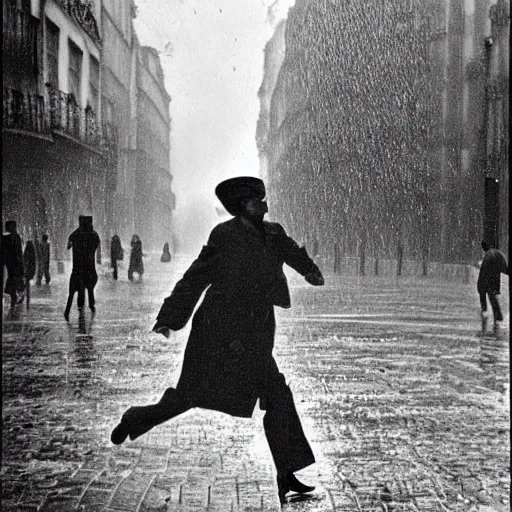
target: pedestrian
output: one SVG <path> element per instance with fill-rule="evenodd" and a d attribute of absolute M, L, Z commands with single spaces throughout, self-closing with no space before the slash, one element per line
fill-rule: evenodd
<path fill-rule="evenodd" d="M 95 305 L 94 288 L 98 280 L 95 265 L 95 254 L 99 247 L 100 241 L 98 234 L 93 228 L 92 216 L 79 216 L 79 228 L 70 235 L 68 241 L 68 250 L 72 248 L 73 256 L 73 266 L 70 278 L 68 299 L 64 314 L 66 321 L 69 321 L 69 315 L 75 292 L 78 294 L 77 301 L 78 309 L 80 313 L 85 303 L 85 289 L 87 289 L 89 307 L 92 313 L 96 312 Z"/>
<path fill-rule="evenodd" d="M 118 235 L 114 235 L 111 239 L 111 245 L 110 249 L 111 253 L 111 266 L 113 269 L 113 276 L 114 280 L 118 280 L 118 261 L 123 260 L 124 256 L 124 251 L 122 247 L 120 239 Z"/>
<path fill-rule="evenodd" d="M 480 268 L 477 284 L 477 290 L 479 294 L 481 308 L 482 328 L 482 334 L 485 335 L 487 328 L 488 315 L 487 310 L 487 295 L 492 308 L 494 324 L 493 328 L 495 335 L 499 335 L 500 328 L 500 324 L 503 320 L 501 308 L 497 297 L 500 293 L 500 273 L 509 274 L 507 261 L 505 255 L 497 249 L 491 247 L 489 243 L 485 240 L 481 242 L 481 246 L 484 252 L 484 256 Z"/>
<path fill-rule="evenodd" d="M 37 274 L 36 285 L 39 286 L 42 284 L 42 279 L 44 274 L 45 281 L 48 286 L 51 280 L 49 267 L 50 265 L 50 245 L 48 241 L 48 234 L 43 234 L 40 242 L 36 242 L 37 266 Z"/>
<path fill-rule="evenodd" d="M 171 256 L 170 252 L 169 245 L 168 243 L 165 243 L 163 248 L 163 252 L 160 261 L 163 262 L 170 262 L 171 260 Z"/>
<path fill-rule="evenodd" d="M 267 208 L 264 183 L 259 178 L 241 177 L 221 182 L 216 189 L 216 194 L 225 208 L 234 218 L 216 226 L 211 233 L 208 242 L 161 307 L 153 330 L 169 338 L 170 330 L 179 330 L 185 326 L 204 290 L 208 288 L 203 301 L 193 318 L 191 331 L 185 352 L 182 372 L 176 388 L 167 388 L 158 404 L 129 408 L 111 434 L 113 444 L 121 444 L 129 436 L 132 441 L 157 425 L 194 407 L 213 409 L 238 417 L 251 417 L 258 398 L 262 410 L 266 411 L 263 422 L 265 432 L 276 467 L 279 499 L 284 502 L 287 491 L 303 493 L 315 489 L 299 482 L 294 473 L 316 461 L 304 434 L 291 392 L 272 355 L 275 329 L 274 305 L 290 308 L 290 296 L 282 265 L 286 263 L 302 275 L 312 285 L 324 285 L 322 274 L 305 250 L 288 237 L 280 224 L 263 221 Z"/>
<path fill-rule="evenodd" d="M 35 278 L 36 270 L 36 252 L 35 247 L 33 241 L 29 240 L 26 243 L 25 249 L 23 255 L 25 285 L 26 301 L 27 309 L 29 309 L 30 301 L 30 281 Z"/>
<path fill-rule="evenodd" d="M 131 241 L 131 250 L 129 267 L 128 272 L 128 278 L 131 282 L 133 279 L 133 274 L 136 273 L 139 275 L 139 279 L 141 279 L 144 272 L 143 258 L 142 243 L 138 235 L 134 234 Z"/>
<path fill-rule="evenodd" d="M 4 266 L 7 271 L 7 278 L 5 284 L 5 293 L 11 296 L 11 308 L 20 303 L 24 300 L 24 291 L 25 287 L 23 258 L 21 237 L 17 232 L 17 225 L 15 220 L 8 220 L 5 224 L 5 229 L 6 233 L 2 236 L 2 283 L 3 279 Z"/>

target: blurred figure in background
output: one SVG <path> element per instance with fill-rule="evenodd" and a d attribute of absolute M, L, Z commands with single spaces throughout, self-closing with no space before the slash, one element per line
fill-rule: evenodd
<path fill-rule="evenodd" d="M 484 254 L 480 269 L 477 285 L 477 290 L 480 297 L 482 324 L 482 334 L 486 335 L 488 318 L 487 305 L 487 295 L 493 311 L 494 326 L 493 329 L 496 336 L 500 335 L 500 325 L 503 320 L 503 316 L 499 302 L 497 297 L 500 293 L 500 273 L 509 274 L 506 256 L 500 251 L 491 247 L 489 243 L 484 240 L 481 244 Z"/>
<path fill-rule="evenodd" d="M 171 260 L 171 256 L 170 252 L 169 245 L 168 243 L 165 243 L 163 248 L 163 252 L 160 261 L 163 262 L 170 262 Z"/>
<path fill-rule="evenodd" d="M 48 286 L 51 280 L 49 268 L 50 262 L 50 245 L 48 241 L 48 235 L 44 233 L 40 242 L 36 241 L 35 247 L 36 251 L 37 259 L 37 276 L 36 285 L 39 286 L 41 285 L 43 276 L 44 274 L 45 281 Z"/>
<path fill-rule="evenodd" d="M 78 292 L 77 305 L 80 313 L 85 303 L 85 288 L 88 292 L 89 306 L 92 313 L 95 314 L 95 305 L 94 288 L 98 280 L 95 265 L 95 254 L 99 247 L 100 241 L 98 233 L 94 231 L 91 216 L 79 216 L 79 228 L 70 235 L 67 248 L 73 250 L 73 267 L 70 279 L 68 299 L 64 314 L 66 321 L 69 321 L 69 315 L 73 300 L 74 292 Z"/>
<path fill-rule="evenodd" d="M 21 237 L 17 232 L 17 226 L 16 221 L 10 220 L 5 223 L 6 234 L 2 235 L 2 276 L 3 278 L 4 266 L 7 270 L 7 279 L 5 285 L 5 293 L 11 296 L 11 308 L 23 301 L 25 285 L 24 276 L 24 269 L 22 247 Z"/>
<path fill-rule="evenodd" d="M 23 254 L 24 272 L 25 282 L 26 304 L 28 310 L 30 303 L 30 281 L 35 278 L 36 270 L 36 252 L 35 247 L 33 241 L 30 240 L 26 242 L 25 250 Z"/>
<path fill-rule="evenodd" d="M 113 277 L 116 281 L 118 278 L 118 261 L 123 260 L 124 255 L 124 251 L 122 247 L 120 239 L 118 235 L 114 235 L 111 240 L 111 245 L 110 249 L 111 253 L 111 268 L 113 268 Z"/>
<path fill-rule="evenodd" d="M 138 235 L 134 234 L 131 241 L 131 247 L 130 262 L 128 272 L 128 278 L 131 282 L 133 279 L 133 274 L 136 273 L 139 275 L 139 279 L 141 279 L 144 272 L 144 267 L 142 259 L 143 255 L 142 248 L 142 243 Z"/>

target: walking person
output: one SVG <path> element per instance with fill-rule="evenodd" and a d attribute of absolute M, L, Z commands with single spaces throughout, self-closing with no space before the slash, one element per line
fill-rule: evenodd
<path fill-rule="evenodd" d="M 77 301 L 78 309 L 81 313 L 85 303 L 85 291 L 87 288 L 89 307 L 92 313 L 96 312 L 95 305 L 94 288 L 98 280 L 95 265 L 95 254 L 99 247 L 100 241 L 98 233 L 93 230 L 92 216 L 79 216 L 79 228 L 70 235 L 68 241 L 68 250 L 72 248 L 73 256 L 73 266 L 70 278 L 68 299 L 64 314 L 66 321 L 69 321 L 69 315 L 75 292 L 78 294 Z"/>
<path fill-rule="evenodd" d="M 509 274 L 507 261 L 505 255 L 497 249 L 491 247 L 489 243 L 484 240 L 480 243 L 484 252 L 484 256 L 480 268 L 477 284 L 477 289 L 480 299 L 482 323 L 482 335 L 486 334 L 488 317 L 487 308 L 487 295 L 492 308 L 494 324 L 493 330 L 497 337 L 500 333 L 500 325 L 503 320 L 503 316 L 497 295 L 500 295 L 500 273 Z"/>
<path fill-rule="evenodd" d="M 25 249 L 23 254 L 24 272 L 25 282 L 26 304 L 27 309 L 29 309 L 30 303 L 30 281 L 35 278 L 36 270 L 36 252 L 33 240 L 26 241 Z"/>
<path fill-rule="evenodd" d="M 36 241 L 35 245 L 37 257 L 37 276 L 36 285 L 39 286 L 42 284 L 42 279 L 44 275 L 46 284 L 49 285 L 51 280 L 50 272 L 49 268 L 50 264 L 50 245 L 48 241 L 48 234 L 43 234 L 40 242 Z"/>
<path fill-rule="evenodd" d="M 163 252 L 160 261 L 163 262 L 170 262 L 171 260 L 171 255 L 168 243 L 165 243 L 163 248 Z"/>
<path fill-rule="evenodd" d="M 2 276 L 3 278 L 4 267 L 7 271 L 7 277 L 4 290 L 6 294 L 10 295 L 11 299 L 11 308 L 23 301 L 25 288 L 23 256 L 21 238 L 17 231 L 17 226 L 16 221 L 10 220 L 5 222 L 5 229 L 6 233 L 2 236 Z"/>
<path fill-rule="evenodd" d="M 258 399 L 262 410 L 266 410 L 263 422 L 266 435 L 276 468 L 279 500 L 283 503 L 287 492 L 311 492 L 314 488 L 301 483 L 293 473 L 316 462 L 302 428 L 291 392 L 272 355 L 275 329 L 274 306 L 290 308 L 290 296 L 282 265 L 286 263 L 302 275 L 312 285 L 324 285 L 321 272 L 304 250 L 285 234 L 282 225 L 263 221 L 267 208 L 264 183 L 257 178 L 241 177 L 221 182 L 216 189 L 216 194 L 226 209 L 235 218 L 215 226 L 206 245 L 162 305 L 153 330 L 169 338 L 170 330 L 179 330 L 185 326 L 204 290 L 208 288 L 202 303 L 195 313 L 185 353 L 182 372 L 176 388 L 168 388 L 157 404 L 128 409 L 112 432 L 111 439 L 114 444 L 122 444 L 128 436 L 133 440 L 157 425 L 194 407 L 217 410 L 234 416 L 251 417 Z"/>
<path fill-rule="evenodd" d="M 134 234 L 131 241 L 131 250 L 129 267 L 128 272 L 128 278 L 131 282 L 133 279 L 133 274 L 136 273 L 139 275 L 139 279 L 141 279 L 144 272 L 143 258 L 142 243 L 138 235 Z"/>
<path fill-rule="evenodd" d="M 114 280 L 118 280 L 118 261 L 123 260 L 124 255 L 124 251 L 122 247 L 120 239 L 118 235 L 114 235 L 111 239 L 110 251 L 111 253 L 111 266 L 113 269 L 113 276 Z"/>

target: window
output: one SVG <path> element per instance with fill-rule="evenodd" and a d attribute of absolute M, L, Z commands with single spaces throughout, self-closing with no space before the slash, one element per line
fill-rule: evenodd
<path fill-rule="evenodd" d="M 48 75 L 47 80 L 50 85 L 57 89 L 59 85 L 58 64 L 59 60 L 59 39 L 60 31 L 58 27 L 49 20 L 47 18 L 46 23 L 46 43 L 47 59 Z"/>
<path fill-rule="evenodd" d="M 82 52 L 78 46 L 69 39 L 69 72 L 68 83 L 69 93 L 73 94 L 75 98 L 78 103 L 80 102 L 81 82 L 82 53 Z"/>
<path fill-rule="evenodd" d="M 92 55 L 90 58 L 90 67 L 89 90 L 89 103 L 92 108 L 94 113 L 98 114 L 99 88 L 99 82 L 100 84 L 99 75 L 100 72 L 99 67 L 99 63 Z"/>

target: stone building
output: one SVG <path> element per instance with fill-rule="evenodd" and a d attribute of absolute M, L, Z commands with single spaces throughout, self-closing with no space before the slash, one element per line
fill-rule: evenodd
<path fill-rule="evenodd" d="M 67 259 L 66 248 L 67 235 L 78 225 L 78 214 L 92 214 L 97 228 L 104 242 L 111 225 L 111 204 L 103 199 L 110 196 L 113 190 L 111 174 L 115 166 L 113 149 L 115 141 L 102 133 L 99 109 L 100 79 L 99 66 L 103 45 L 98 5 L 84 2 L 48 0 L 44 2 L 13 1 L 3 0 L 3 87 L 2 188 L 2 221 L 11 218 L 16 220 L 24 240 L 48 233 L 52 243 L 54 260 Z"/>
<path fill-rule="evenodd" d="M 126 243 L 140 226 L 135 213 L 146 198 L 141 199 L 137 183 L 142 181 L 140 174 L 147 171 L 146 182 L 160 183 L 159 218 L 170 226 L 172 202 L 169 156 L 162 157 L 163 150 L 158 146 L 158 168 L 147 166 L 145 171 L 138 170 L 139 158 L 137 139 L 139 128 L 137 117 L 143 107 L 138 105 L 140 75 L 145 73 L 141 49 L 133 29 L 134 2 L 113 0 L 3 0 L 3 126 L 2 149 L 2 221 L 16 219 L 24 241 L 48 232 L 52 244 L 54 261 L 69 259 L 66 243 L 68 234 L 76 228 L 79 214 L 93 215 L 95 228 L 100 235 L 104 255 L 112 235 L 117 232 Z M 167 93 L 159 76 L 161 117 L 150 120 L 149 130 L 159 133 L 159 140 L 168 141 L 170 128 Z M 151 152 L 156 148 L 142 147 Z M 164 205 L 163 195 L 169 198 Z"/>
<path fill-rule="evenodd" d="M 172 240 L 171 231 L 172 210 L 175 206 L 175 197 L 172 191 L 172 176 L 170 172 L 170 123 L 169 104 L 171 99 L 165 89 L 163 72 L 156 49 L 144 46 L 138 50 L 137 83 L 137 161 L 135 179 L 137 194 L 135 204 L 135 222 L 136 230 L 147 244 L 155 249 Z"/>
<path fill-rule="evenodd" d="M 492 93 L 486 98 L 486 85 L 493 75 L 500 75 L 500 91 L 508 90 L 508 71 L 505 67 L 508 18 L 503 13 L 499 22 L 490 22 L 497 12 L 508 12 L 502 0 L 493 8 L 488 0 L 440 0 L 397 2 L 369 0 L 341 3 L 330 0 L 297 0 L 286 21 L 284 57 L 272 89 L 266 86 L 277 73 L 267 65 L 261 90 L 261 113 L 257 137 L 260 149 L 262 174 L 268 174 L 271 207 L 292 233 L 311 247 L 320 244 L 327 259 L 337 253 L 352 256 L 396 257 L 397 251 L 409 259 L 460 262 L 476 258 L 482 233 L 484 210 L 484 174 L 501 176 L 501 204 L 508 196 L 508 177 L 503 176 L 505 150 L 508 146 L 508 108 L 503 95 L 491 105 Z M 492 26 L 500 27 L 500 39 L 495 41 L 488 67 L 482 66 L 486 37 L 491 34 Z M 266 50 L 281 53 L 278 33 Z M 500 234 L 509 233 L 505 215 L 500 215 Z M 493 143 L 492 129 L 500 130 L 500 147 Z"/>

